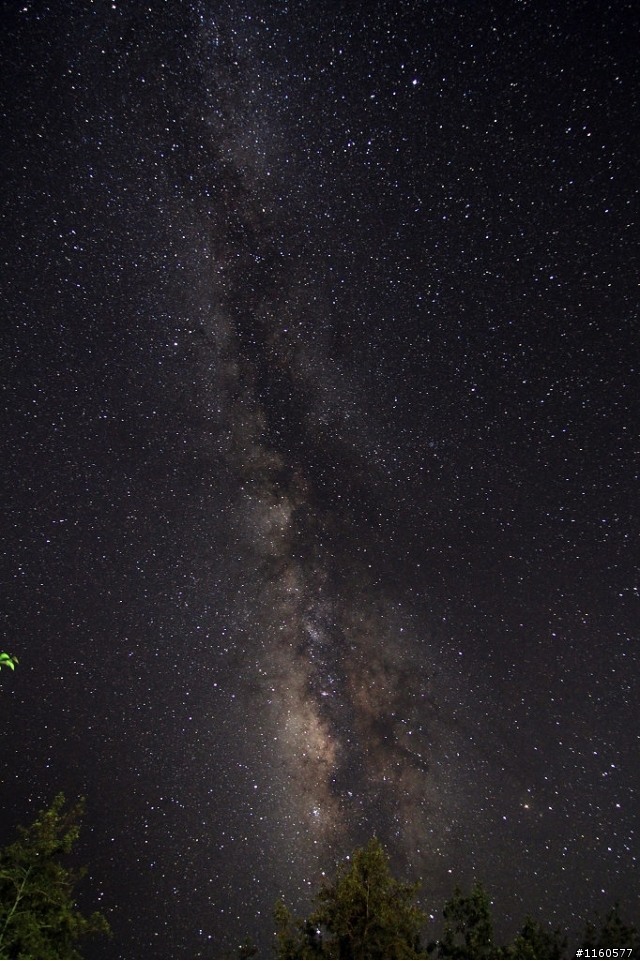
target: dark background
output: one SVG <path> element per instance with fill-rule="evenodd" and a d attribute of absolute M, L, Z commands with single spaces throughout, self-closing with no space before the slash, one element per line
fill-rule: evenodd
<path fill-rule="evenodd" d="M 436 916 L 455 883 L 483 880 L 493 897 L 501 937 L 511 936 L 526 911 L 572 930 L 619 898 L 628 914 L 637 907 L 638 673 L 637 344 L 638 18 L 634 3 L 553 2 L 151 3 L 26 1 L 2 7 L 2 451 L 3 649 L 19 656 L 18 670 L 2 674 L 2 841 L 62 790 L 89 803 L 79 858 L 90 865 L 83 898 L 109 915 L 115 938 L 91 957 L 224 957 L 248 933 L 268 952 L 272 901 L 282 893 L 302 911 L 325 870 L 377 831 L 401 873 L 424 878 L 424 903 Z"/>

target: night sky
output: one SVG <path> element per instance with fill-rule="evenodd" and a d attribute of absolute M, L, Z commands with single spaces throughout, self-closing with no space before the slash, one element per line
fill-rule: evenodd
<path fill-rule="evenodd" d="M 423 904 L 436 915 L 456 883 L 485 882 L 507 938 L 527 912 L 571 928 L 620 899 L 625 914 L 636 914 L 638 890 L 638 420 L 638 8 L 635 0 L 476 0 L 192 0 L 6 0 L 1 13 L 2 114 L 1 163 L 2 649 L 21 660 L 0 677 L 2 843 L 60 791 L 88 799 L 79 858 L 89 865 L 85 903 L 108 914 L 115 937 L 90 957 L 223 957 L 249 933 L 268 951 L 273 901 L 281 894 L 302 911 L 325 870 L 377 832 L 401 875 L 424 878 Z"/>

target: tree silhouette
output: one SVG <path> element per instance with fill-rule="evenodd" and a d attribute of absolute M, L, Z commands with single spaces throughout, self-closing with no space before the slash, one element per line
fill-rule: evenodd
<path fill-rule="evenodd" d="M 591 949 L 602 950 L 625 947 L 631 949 L 634 955 L 640 950 L 640 937 L 635 926 L 627 924 L 620 918 L 619 905 L 615 904 L 605 917 L 598 928 L 597 924 L 590 922 L 586 924 L 582 942 L 582 949 Z"/>
<path fill-rule="evenodd" d="M 467 958 L 495 958 L 497 949 L 494 940 L 490 900 L 481 883 L 476 883 L 467 897 L 459 887 L 455 888 L 453 896 L 446 903 L 443 910 L 445 929 L 442 937 L 435 947 L 435 957 L 448 959 Z"/>
<path fill-rule="evenodd" d="M 526 917 L 521 930 L 512 943 L 503 949 L 502 957 L 509 959 L 550 959 L 563 957 L 567 944 L 567 939 L 558 928 L 552 931 L 546 930 L 540 922 L 534 920 L 530 917 Z"/>
<path fill-rule="evenodd" d="M 413 959 L 421 957 L 421 931 L 427 916 L 414 902 L 420 884 L 401 883 L 392 876 L 387 856 L 378 839 L 374 838 L 364 847 L 356 850 L 347 863 L 339 867 L 334 881 L 324 883 L 315 898 L 315 909 L 307 919 L 295 919 L 282 900 L 275 907 L 276 941 L 279 956 L 283 958 L 380 959 Z"/>
<path fill-rule="evenodd" d="M 84 805 L 82 801 L 65 811 L 65 796 L 59 793 L 49 809 L 42 811 L 30 827 L 18 829 L 19 839 L 0 851 L 0 958 L 72 959 L 81 957 L 77 952 L 78 943 L 90 934 L 110 931 L 104 917 L 97 912 L 86 918 L 75 906 L 74 889 L 84 872 L 74 870 L 64 864 L 65 856 L 70 854 L 78 838 Z"/>

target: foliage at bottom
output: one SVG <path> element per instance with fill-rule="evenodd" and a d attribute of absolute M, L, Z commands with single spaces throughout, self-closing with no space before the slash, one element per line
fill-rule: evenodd
<path fill-rule="evenodd" d="M 77 950 L 80 942 L 90 935 L 110 931 L 106 920 L 99 912 L 86 917 L 77 909 L 74 896 L 75 886 L 84 873 L 70 868 L 65 862 L 78 838 L 84 805 L 82 801 L 65 810 L 65 797 L 59 793 L 48 810 L 42 810 L 30 827 L 18 829 L 19 839 L 0 851 L 0 958 L 76 959 L 81 957 Z"/>
<path fill-rule="evenodd" d="M 576 956 L 576 949 L 594 949 L 628 948 L 635 957 L 640 944 L 636 929 L 621 920 L 617 906 L 609 912 L 603 922 L 587 924 L 581 941 L 567 953 L 567 938 L 562 931 L 527 917 L 513 940 L 507 944 L 496 944 L 490 898 L 481 884 L 476 883 L 467 895 L 458 886 L 442 909 L 443 925 L 437 937 L 427 942 L 424 935 L 428 915 L 415 903 L 420 885 L 399 882 L 392 876 L 387 855 L 376 837 L 363 848 L 359 849 L 338 869 L 334 882 L 324 882 L 313 900 L 313 910 L 306 919 L 295 918 L 282 900 L 274 908 L 276 957 L 287 959 L 556 959 Z"/>

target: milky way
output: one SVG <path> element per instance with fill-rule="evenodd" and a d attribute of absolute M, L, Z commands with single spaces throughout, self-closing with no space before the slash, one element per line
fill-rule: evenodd
<path fill-rule="evenodd" d="M 375 825 L 399 837 L 423 835 L 428 795 L 435 791 L 435 779 L 426 777 L 432 752 L 442 748 L 442 725 L 438 723 L 433 681 L 437 652 L 428 666 L 428 636 L 416 637 L 415 629 L 401 612 L 401 591 L 390 591 L 375 574 L 376 532 L 365 536 L 357 514 L 379 469 L 370 455 L 371 435 L 358 369 L 343 370 L 326 343 L 326 322 L 313 308 L 317 286 L 304 273 L 310 254 L 303 248 L 291 266 L 283 254 L 276 285 L 272 267 L 268 289 L 246 307 L 247 263 L 267 261 L 273 244 L 274 223 L 250 209 L 244 215 L 251 228 L 240 267 L 230 263 L 217 272 L 220 312 L 213 317 L 211 340 L 215 347 L 215 384 L 226 437 L 225 458 L 237 495 L 230 513 L 237 542 L 254 577 L 246 611 L 252 626 L 253 683 L 262 699 L 263 723 L 271 733 L 273 750 L 286 770 L 286 788 L 293 817 L 324 858 L 359 827 L 364 836 Z"/>
<path fill-rule="evenodd" d="M 436 915 L 455 882 L 485 881 L 507 936 L 525 912 L 574 928 L 619 897 L 628 905 L 637 880 L 637 486 L 636 245 L 638 76 L 634 5 L 433 3 L 96 3 L 12 4 L 3 17 L 5 199 L 1 213 L 3 261 L 3 418 L 5 648 L 20 658 L 19 670 L 3 683 L 2 794 L 6 835 L 58 792 L 87 795 L 85 897 L 108 914 L 116 939 L 93 956 L 224 957 L 249 933 L 268 951 L 273 901 L 281 894 L 303 911 L 323 872 L 377 832 L 401 873 L 424 878 L 425 904 Z"/>

